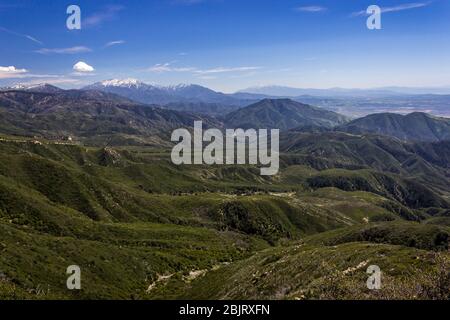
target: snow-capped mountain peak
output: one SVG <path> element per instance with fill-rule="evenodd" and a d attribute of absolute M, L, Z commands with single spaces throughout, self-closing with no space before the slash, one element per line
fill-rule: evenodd
<path fill-rule="evenodd" d="M 149 84 L 133 78 L 128 78 L 124 79 L 115 79 L 105 80 L 86 87 L 87 88 L 99 88 L 97 89 L 105 88 L 103 89 L 110 88 L 115 88 L 113 87 L 120 88 L 137 89 L 150 90 L 161 90 L 165 92 L 175 93 L 176 91 L 197 87 L 196 85 L 188 84 L 184 84 L 170 85 L 166 86 L 155 84 Z"/>
<path fill-rule="evenodd" d="M 84 87 L 83 90 L 97 90 L 117 94 L 132 100 L 148 104 L 157 104 L 162 105 L 170 103 L 189 102 L 223 103 L 234 104 L 240 103 L 235 98 L 199 85 L 193 84 L 182 84 L 163 86 L 156 84 L 148 84 L 135 79 L 130 78 L 121 80 L 117 79 L 107 80 Z"/>
<path fill-rule="evenodd" d="M 48 86 L 48 85 L 44 83 L 34 84 L 27 84 L 19 83 L 12 86 L 8 87 L 9 89 L 22 90 L 34 89 L 38 88 L 42 88 Z"/>
<path fill-rule="evenodd" d="M 136 79 L 132 78 L 128 78 L 126 79 L 114 79 L 102 81 L 100 84 L 104 87 L 129 87 L 127 88 L 134 87 L 139 87 L 146 84 Z"/>

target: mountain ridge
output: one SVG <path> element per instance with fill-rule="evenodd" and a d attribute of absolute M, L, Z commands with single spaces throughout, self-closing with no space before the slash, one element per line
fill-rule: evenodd
<path fill-rule="evenodd" d="M 371 133 L 392 136 L 404 140 L 433 141 L 450 140 L 450 119 L 440 117 L 436 117 L 426 113 L 420 112 L 414 112 L 409 114 L 404 115 L 393 113 L 381 113 L 373 114 L 360 118 L 354 120 L 342 126 L 337 127 L 336 130 L 356 134 Z"/>
<path fill-rule="evenodd" d="M 195 84 L 181 84 L 173 86 L 161 86 L 149 84 L 133 79 L 126 79 L 124 80 L 114 79 L 95 83 L 82 88 L 82 90 L 95 90 L 104 91 L 121 95 L 141 103 L 163 105 L 173 103 L 190 103 L 194 102 L 207 103 L 219 103 L 224 105 L 237 106 L 242 106 L 247 104 L 248 100 L 232 96 L 234 95 L 215 91 L 211 89 Z"/>
<path fill-rule="evenodd" d="M 165 136 L 166 143 L 162 140 L 158 143 L 167 144 L 169 134 L 171 130 L 181 127 L 191 127 L 196 120 L 201 120 L 208 126 L 220 127 L 220 123 L 212 118 L 191 113 L 164 109 L 155 105 L 144 105 L 116 95 L 99 91 L 68 90 L 56 93 L 32 92 L 22 90 L 16 91 L 11 90 L 0 92 L 0 128 L 2 133 L 18 135 L 35 135 L 47 138 L 64 139 L 70 137 L 99 142 L 118 139 L 124 144 L 124 140 L 134 140 L 141 144 L 147 141 L 152 143 Z"/>
<path fill-rule="evenodd" d="M 256 103 L 228 114 L 224 119 L 225 124 L 230 127 L 241 128 L 245 129 L 252 128 L 265 128 L 287 130 L 302 126 L 318 126 L 331 128 L 339 124 L 345 123 L 348 119 L 344 116 L 334 112 L 304 104 L 288 99 L 265 99 Z"/>

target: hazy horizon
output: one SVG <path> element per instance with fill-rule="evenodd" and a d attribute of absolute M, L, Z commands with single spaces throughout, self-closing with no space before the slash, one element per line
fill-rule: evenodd
<path fill-rule="evenodd" d="M 10 88 L 18 86 L 29 87 L 37 86 L 46 84 L 54 86 L 62 89 L 69 90 L 73 89 L 78 90 L 95 83 L 100 83 L 113 80 L 125 81 L 130 80 L 136 80 L 145 84 L 160 87 L 174 87 L 184 85 L 195 85 L 202 86 L 217 92 L 221 92 L 226 94 L 243 93 L 249 93 L 269 95 L 275 95 L 277 94 L 263 93 L 257 91 L 272 90 L 295 90 L 328 91 L 361 91 L 391 91 L 392 93 L 415 94 L 440 94 L 445 95 L 450 94 L 450 86 L 439 86 L 419 87 L 409 86 L 411 87 L 397 86 L 369 87 L 356 88 L 354 87 L 337 87 L 339 86 L 321 88 L 307 87 L 294 87 L 275 84 L 271 84 L 265 85 L 248 87 L 229 92 L 196 83 L 174 83 L 165 85 L 154 82 L 148 82 L 134 78 L 123 78 L 113 79 L 111 78 L 81 85 L 72 85 L 53 83 L 51 81 L 13 82 L 0 88 Z M 436 93 L 432 91 L 439 91 L 442 90 L 442 93 Z M 280 96 L 290 96 L 287 94 L 280 94 Z M 293 97 L 296 95 L 290 95 Z"/>

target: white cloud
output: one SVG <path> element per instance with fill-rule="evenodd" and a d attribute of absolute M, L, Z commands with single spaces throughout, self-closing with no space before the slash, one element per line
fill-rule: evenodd
<path fill-rule="evenodd" d="M 89 48 L 84 46 L 74 46 L 76 47 L 62 48 L 45 48 L 34 51 L 41 54 L 73 54 L 90 52 L 93 51 Z"/>
<path fill-rule="evenodd" d="M 112 41 L 105 44 L 105 47 L 108 47 L 116 45 L 124 44 L 126 42 L 123 40 L 115 40 L 117 41 Z"/>
<path fill-rule="evenodd" d="M 73 67 L 73 70 L 80 73 L 87 73 L 94 72 L 95 70 L 93 67 L 82 61 L 78 61 Z"/>
<path fill-rule="evenodd" d="M 2 67 L 0 65 L 0 72 L 5 73 L 24 73 L 28 71 L 25 69 L 18 69 L 14 66 Z"/>
<path fill-rule="evenodd" d="M 433 2 L 431 1 L 427 1 L 429 2 L 411 3 L 401 4 L 401 5 L 389 7 L 382 7 L 381 10 L 382 13 L 396 12 L 401 11 L 419 8 L 425 7 L 431 4 Z M 351 15 L 354 16 L 361 16 L 368 15 L 366 11 L 367 10 L 360 10 L 362 11 L 355 12 Z"/>
<path fill-rule="evenodd" d="M 4 67 L 0 66 L 0 79 L 12 78 L 16 78 L 21 76 L 22 75 L 27 73 L 28 71 L 25 69 L 18 69 L 14 66 L 10 66 Z"/>
<path fill-rule="evenodd" d="M 327 8 L 320 6 L 304 6 L 302 7 L 298 7 L 293 10 L 297 11 L 306 12 L 310 12 L 312 13 L 326 11 L 327 9 Z"/>

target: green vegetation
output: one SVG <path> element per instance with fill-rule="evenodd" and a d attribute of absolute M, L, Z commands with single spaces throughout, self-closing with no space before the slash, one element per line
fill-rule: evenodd
<path fill-rule="evenodd" d="M 182 285 L 179 281 L 172 280 L 154 291 L 154 297 L 158 298 L 169 292 L 174 291 L 173 287 L 182 288 L 175 293 L 174 298 L 217 299 L 294 299 L 298 300 L 309 299 L 449 299 L 449 278 L 448 271 L 449 263 L 448 256 L 433 254 L 423 250 L 391 245 L 353 242 L 334 246 L 320 246 L 300 243 L 286 247 L 271 248 L 258 253 L 247 259 L 210 271 L 196 281 Z M 378 265 L 383 273 L 381 290 L 368 290 L 366 286 L 367 275 L 365 271 L 370 264 Z"/>
<path fill-rule="evenodd" d="M 13 90 L 0 92 L 0 284 L 0 299 L 375 299 L 449 299 L 449 277 L 450 143 L 444 140 L 448 135 L 448 121 L 419 114 L 402 117 L 382 115 L 354 121 L 333 131 L 333 127 L 348 120 L 339 114 L 288 100 L 266 100 L 233 112 L 220 119 L 139 104 L 112 94 L 95 91 L 61 90 L 47 86 L 40 92 Z M 256 166 L 174 166 L 170 160 L 169 134 L 172 129 L 192 126 L 194 120 L 202 120 L 206 126 L 282 128 L 281 142 L 280 174 L 272 177 L 262 176 Z M 383 273 L 383 290 L 373 291 L 366 289 L 366 267 L 372 264 L 380 266 Z M 80 265 L 82 272 L 82 290 L 70 291 L 66 287 L 68 265 Z M 216 105 L 198 105 L 208 114 L 217 114 L 221 101 Z M 191 110 L 193 105 L 178 104 L 177 110 Z M 402 139 L 412 138 L 426 142 L 407 142 Z M 366 133 L 384 133 L 401 139 Z"/>
<path fill-rule="evenodd" d="M 293 101 L 289 99 L 265 99 L 253 104 L 230 113 L 225 116 L 224 122 L 228 128 L 276 128 L 282 130 L 287 130 L 300 127 L 309 127 L 313 126 L 329 128 L 345 123 L 348 118 L 334 112 Z"/>
<path fill-rule="evenodd" d="M 71 299 L 118 298 L 122 299 L 225 298 L 301 299 L 316 298 L 435 298 L 442 294 L 434 281 L 442 280 L 438 258 L 447 263 L 449 230 L 446 214 L 448 207 L 444 196 L 434 185 L 426 189 L 433 201 L 423 201 L 423 187 L 411 192 L 415 185 L 406 183 L 407 178 L 367 169 L 320 169 L 310 165 L 285 162 L 279 176 L 261 178 L 258 169 L 250 166 L 175 166 L 169 161 L 166 149 L 145 147 L 98 148 L 4 136 L 0 146 L 0 299 Z M 370 292 L 364 287 L 366 276 L 364 266 L 377 263 L 385 271 L 388 289 L 383 294 Z M 82 291 L 66 290 L 66 268 L 74 263 L 82 268 Z M 379 181 L 380 175 L 392 178 L 396 191 Z M 408 278 L 422 276 L 419 291 L 413 288 Z M 407 188 L 410 201 L 403 201 L 401 186 Z M 302 155 L 290 152 L 291 159 Z M 337 284 L 333 281 L 334 273 L 339 280 Z"/>
<path fill-rule="evenodd" d="M 338 128 L 338 130 L 356 134 L 367 133 L 373 133 L 387 135 L 404 140 L 433 141 L 450 140 L 450 119 L 435 117 L 425 113 L 415 112 L 404 116 L 399 114 L 389 113 L 381 113 L 369 115 L 365 117 L 354 120 L 347 124 Z"/>

